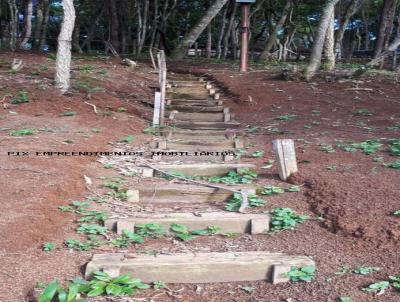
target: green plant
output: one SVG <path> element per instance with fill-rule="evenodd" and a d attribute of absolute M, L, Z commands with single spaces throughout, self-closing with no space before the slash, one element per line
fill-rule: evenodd
<path fill-rule="evenodd" d="M 349 297 L 340 297 L 339 300 L 339 302 L 356 302 L 354 300 Z"/>
<path fill-rule="evenodd" d="M 273 195 L 280 194 L 284 193 L 284 189 L 281 188 L 276 186 L 265 186 L 263 191 L 261 193 L 262 195 L 266 195 L 270 196 Z"/>
<path fill-rule="evenodd" d="M 255 158 L 259 158 L 263 157 L 265 152 L 263 151 L 257 151 L 253 153 L 252 152 L 252 157 Z"/>
<path fill-rule="evenodd" d="M 400 217 L 400 210 L 396 210 L 398 211 L 394 211 L 393 214 L 394 216 L 399 217 Z"/>
<path fill-rule="evenodd" d="M 58 280 L 55 280 L 49 283 L 40 296 L 38 302 L 50 302 L 54 301 L 63 302 L 88 302 L 88 300 L 84 299 L 77 298 L 79 293 L 79 285 L 74 283 L 70 284 L 67 291 L 63 289 Z"/>
<path fill-rule="evenodd" d="M 390 154 L 394 156 L 400 156 L 400 139 L 391 139 L 388 141 L 390 150 Z"/>
<path fill-rule="evenodd" d="M 240 289 L 248 293 L 249 293 L 253 292 L 256 288 L 251 286 L 239 286 Z"/>
<path fill-rule="evenodd" d="M 183 241 L 190 241 L 195 239 L 195 237 L 191 234 L 190 234 L 189 230 L 186 226 L 179 224 L 173 223 L 172 225 L 171 223 L 170 230 L 175 233 L 176 233 L 176 237 L 182 240 Z"/>
<path fill-rule="evenodd" d="M 63 117 L 71 116 L 75 116 L 77 113 L 73 111 L 67 111 L 60 113 L 60 116 Z"/>
<path fill-rule="evenodd" d="M 92 246 L 91 242 L 87 241 L 88 242 L 82 242 L 78 240 L 72 239 L 68 239 L 63 243 L 69 248 L 78 251 L 87 251 L 91 249 L 92 249 L 93 246 Z"/>
<path fill-rule="evenodd" d="M 217 226 L 209 226 L 205 229 L 194 230 L 190 233 L 193 235 L 205 236 L 208 235 L 214 235 L 221 231 L 221 228 Z"/>
<path fill-rule="evenodd" d="M 87 211 L 83 210 L 78 213 L 82 216 L 78 219 L 78 222 L 85 222 L 83 223 L 91 222 L 95 222 L 100 221 L 98 222 L 103 222 L 107 219 L 108 215 L 104 212 L 98 211 Z"/>
<path fill-rule="evenodd" d="M 117 113 L 118 112 L 122 113 L 127 111 L 127 109 L 123 107 L 120 107 L 117 109 Z"/>
<path fill-rule="evenodd" d="M 390 276 L 389 279 L 389 281 L 394 288 L 399 291 L 400 291 L 400 276 Z"/>
<path fill-rule="evenodd" d="M 157 127 L 147 127 L 149 128 L 145 128 L 142 132 L 145 134 L 150 134 L 154 135 L 156 132 Z"/>
<path fill-rule="evenodd" d="M 35 129 L 29 128 L 25 128 L 18 130 L 14 130 L 10 132 L 10 136 L 16 136 L 14 137 L 23 136 L 27 136 L 34 135 L 36 131 Z"/>
<path fill-rule="evenodd" d="M 124 143 L 129 144 L 133 142 L 135 138 L 133 137 L 135 136 L 129 135 L 123 138 L 118 141 L 120 143 Z"/>
<path fill-rule="evenodd" d="M 373 113 L 369 111 L 369 110 L 365 108 L 360 108 L 362 109 L 358 109 L 354 111 L 353 110 L 353 115 L 360 116 L 372 116 L 373 114 Z"/>
<path fill-rule="evenodd" d="M 368 287 L 364 288 L 362 288 L 363 291 L 372 292 L 382 292 L 389 288 L 390 284 L 389 281 L 380 281 L 369 285 Z"/>
<path fill-rule="evenodd" d="M 107 163 L 102 166 L 106 169 L 111 169 L 115 168 L 115 165 L 111 163 Z"/>
<path fill-rule="evenodd" d="M 388 130 L 391 131 L 396 131 L 400 130 L 400 124 L 396 124 L 396 125 L 389 127 L 385 128 Z"/>
<path fill-rule="evenodd" d="M 95 68 L 93 65 L 87 64 L 82 64 L 84 65 L 77 66 L 77 70 L 83 72 L 88 73 L 96 69 Z"/>
<path fill-rule="evenodd" d="M 243 200 L 242 194 L 238 193 L 234 193 L 232 197 L 227 203 L 225 206 L 225 210 L 232 212 L 237 212 L 240 208 L 242 204 Z M 248 198 L 248 207 L 260 207 L 265 205 L 266 203 L 265 201 L 259 198 L 255 195 L 249 195 Z"/>
<path fill-rule="evenodd" d="M 349 152 L 354 152 L 357 150 L 361 150 L 364 154 L 369 155 L 370 155 L 374 153 L 380 149 L 382 145 L 379 141 L 380 140 L 367 140 L 360 143 L 355 143 L 348 145 L 339 145 L 344 151 Z"/>
<path fill-rule="evenodd" d="M 111 241 L 111 244 L 116 247 L 129 247 L 131 244 L 138 243 L 140 244 L 144 242 L 144 238 L 140 235 L 127 230 L 123 230 L 122 235 L 119 237 Z"/>
<path fill-rule="evenodd" d="M 222 183 L 230 185 L 237 184 L 247 184 L 253 182 L 251 181 L 255 179 L 259 176 L 256 172 L 252 171 L 249 169 L 244 169 L 237 173 L 236 171 L 232 171 L 228 172 L 228 174 L 224 176 L 213 176 L 205 179 L 209 181 L 209 182 L 216 183 Z"/>
<path fill-rule="evenodd" d="M 272 168 L 275 161 L 276 160 L 269 159 L 271 160 L 266 161 L 265 165 L 263 166 L 262 167 L 262 168 L 267 169 L 268 169 Z"/>
<path fill-rule="evenodd" d="M 351 271 L 356 274 L 366 275 L 371 273 L 376 272 L 380 270 L 380 268 L 374 267 L 358 267 L 360 268 L 356 268 Z"/>
<path fill-rule="evenodd" d="M 400 160 L 395 161 L 390 163 L 385 163 L 384 166 L 389 168 L 396 169 L 400 169 Z"/>
<path fill-rule="evenodd" d="M 83 234 L 102 235 L 106 235 L 107 231 L 107 228 L 99 225 L 97 224 L 84 224 L 86 223 L 82 224 L 78 227 L 77 232 L 81 234 L 83 233 Z"/>
<path fill-rule="evenodd" d="M 162 281 L 154 281 L 153 284 L 153 288 L 156 289 L 163 289 L 167 287 L 167 285 Z"/>
<path fill-rule="evenodd" d="M 160 225 L 155 223 L 149 223 L 145 224 L 139 224 L 135 225 L 135 230 L 136 234 L 137 234 L 144 237 L 150 237 L 157 238 L 162 237 L 166 234 L 166 230 Z"/>
<path fill-rule="evenodd" d="M 237 149 L 235 152 L 235 159 L 239 160 L 240 159 L 247 153 L 245 149 Z"/>
<path fill-rule="evenodd" d="M 11 104 L 15 104 L 28 103 L 30 102 L 28 94 L 28 92 L 24 90 L 21 90 L 17 95 L 13 96 L 11 100 Z"/>
<path fill-rule="evenodd" d="M 291 186 L 285 190 L 288 192 L 300 192 L 301 190 L 300 186 Z"/>
<path fill-rule="evenodd" d="M 56 246 L 54 243 L 48 242 L 46 243 L 44 243 L 42 247 L 42 250 L 46 252 L 50 252 L 54 250 L 55 250 Z"/>
<path fill-rule="evenodd" d="M 271 223 L 272 227 L 271 230 L 273 231 L 284 230 L 288 229 L 289 230 L 293 230 L 297 224 L 299 224 L 305 222 L 308 218 L 308 216 L 302 215 L 298 215 L 293 209 L 289 208 L 276 208 L 270 213 L 272 214 L 272 218 Z"/>
<path fill-rule="evenodd" d="M 288 121 L 292 120 L 297 116 L 293 114 L 285 114 L 283 115 L 278 116 L 274 119 L 276 120 L 283 121 Z"/>
<path fill-rule="evenodd" d="M 320 144 L 321 148 L 321 152 L 322 151 L 329 153 L 334 153 L 335 151 L 334 147 L 332 145 L 326 144 Z"/>
<path fill-rule="evenodd" d="M 301 281 L 308 282 L 312 281 L 315 277 L 316 269 L 314 266 L 305 266 L 300 268 L 294 267 L 291 268 L 290 272 L 286 273 L 286 276 L 288 276 L 292 282 L 297 282 Z"/>

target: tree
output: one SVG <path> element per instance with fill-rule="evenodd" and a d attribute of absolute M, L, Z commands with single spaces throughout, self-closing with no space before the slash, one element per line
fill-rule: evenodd
<path fill-rule="evenodd" d="M 307 67 L 305 74 L 306 79 L 309 80 L 313 77 L 320 66 L 322 57 L 322 52 L 328 28 L 331 22 L 332 15 L 334 12 L 335 5 L 340 1 L 338 0 L 327 0 L 324 6 L 318 27 L 318 29 L 315 36 L 312 50 L 309 64 Z"/>
<path fill-rule="evenodd" d="M 379 56 L 383 49 L 385 44 L 385 40 L 386 36 L 392 34 L 387 32 L 388 27 L 391 27 L 391 22 L 393 22 L 392 12 L 395 10 L 397 4 L 397 0 L 384 0 L 383 8 L 380 17 L 379 27 L 378 29 L 376 42 L 374 52 L 374 58 L 377 58 Z"/>
<path fill-rule="evenodd" d="M 187 49 L 193 45 L 200 35 L 220 11 L 224 5 L 229 1 L 227 0 L 216 0 L 213 5 L 209 8 L 204 16 L 200 20 L 185 36 L 182 41 L 174 50 L 171 56 L 176 59 L 181 59 L 186 55 Z"/>
<path fill-rule="evenodd" d="M 31 37 L 32 33 L 32 24 L 33 6 L 33 2 L 32 0 L 28 0 L 25 11 L 25 30 L 24 37 L 20 45 L 20 48 L 25 49 L 27 48 L 27 45 Z"/>
<path fill-rule="evenodd" d="M 63 0 L 62 3 L 64 15 L 59 36 L 58 37 L 58 45 L 56 61 L 56 73 L 55 80 L 57 87 L 59 87 L 62 93 L 67 92 L 70 86 L 70 75 L 71 53 L 71 41 L 74 28 L 75 18 L 75 10 L 73 0 Z"/>

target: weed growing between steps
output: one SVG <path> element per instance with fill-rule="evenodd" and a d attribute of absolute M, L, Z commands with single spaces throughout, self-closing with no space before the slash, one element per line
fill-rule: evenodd
<path fill-rule="evenodd" d="M 243 201 L 243 196 L 239 193 L 234 193 L 231 199 L 229 199 L 225 206 L 225 210 L 232 212 L 238 212 L 241 206 Z M 248 198 L 248 206 L 249 208 L 256 207 L 261 207 L 265 205 L 266 203 L 267 202 L 259 198 L 255 195 L 249 195 Z"/>
<path fill-rule="evenodd" d="M 313 266 L 305 266 L 303 267 L 298 268 L 296 267 L 292 267 L 289 273 L 284 274 L 291 279 L 292 282 L 298 282 L 302 281 L 306 282 L 310 282 L 315 278 L 316 268 Z"/>
<path fill-rule="evenodd" d="M 300 215 L 296 213 L 293 209 L 289 208 L 275 208 L 271 213 L 272 217 L 271 222 L 271 231 L 289 230 L 293 230 L 297 225 L 305 222 L 308 218 L 308 216 L 304 215 Z"/>
<path fill-rule="evenodd" d="M 84 296 L 89 298 L 92 297 L 96 297 L 106 295 L 113 296 L 134 295 L 139 290 L 149 289 L 151 287 L 149 284 L 143 283 L 140 279 L 134 278 L 128 275 L 123 275 L 116 278 L 113 278 L 104 272 L 95 272 L 91 281 L 87 281 L 80 278 L 77 278 L 70 282 L 66 290 L 61 286 L 58 280 L 55 280 L 47 285 L 40 296 L 38 302 L 88 302 L 88 299 L 81 298 Z M 160 288 L 158 282 L 157 287 Z M 156 283 L 153 287 L 156 288 Z"/>

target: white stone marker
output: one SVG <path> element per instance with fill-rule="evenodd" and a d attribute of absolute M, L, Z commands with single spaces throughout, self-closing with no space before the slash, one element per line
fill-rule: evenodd
<path fill-rule="evenodd" d="M 282 180 L 286 181 L 290 176 L 298 171 L 295 149 L 294 141 L 290 139 L 286 139 L 280 140 L 273 140 L 273 147 L 278 165 L 279 171 L 279 175 Z"/>

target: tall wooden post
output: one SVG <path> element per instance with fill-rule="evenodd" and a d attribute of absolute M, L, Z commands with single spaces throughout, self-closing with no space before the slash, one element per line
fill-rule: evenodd
<path fill-rule="evenodd" d="M 241 55 L 240 64 L 240 72 L 247 72 L 248 60 L 248 53 L 249 31 L 249 20 L 250 4 L 254 3 L 257 1 L 255 0 L 236 0 L 236 2 L 241 4 L 241 10 L 242 14 L 241 21 L 241 46 L 240 57 Z"/>
<path fill-rule="evenodd" d="M 240 72 L 247 72 L 248 60 L 248 50 L 249 28 L 249 18 L 250 4 L 248 3 L 242 3 L 241 6 L 242 17 L 241 18 L 241 50 L 240 54 L 241 58 L 240 59 Z"/>

